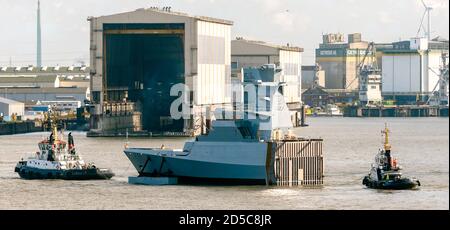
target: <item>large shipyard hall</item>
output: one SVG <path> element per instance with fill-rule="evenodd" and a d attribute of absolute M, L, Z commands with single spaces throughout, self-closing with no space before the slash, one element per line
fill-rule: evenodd
<path fill-rule="evenodd" d="M 224 20 L 205 17 L 191 16 L 182 13 L 172 12 L 169 7 L 161 9 L 155 8 L 143 9 L 115 15 L 89 18 L 91 25 L 91 55 L 92 77 L 91 81 L 92 97 L 94 104 L 90 135 L 116 135 L 127 131 L 137 133 L 170 133 L 189 134 L 195 132 L 197 127 L 202 123 L 202 111 L 218 105 L 230 104 L 231 100 L 226 92 L 226 86 L 230 80 L 230 33 L 232 22 Z M 189 115 L 190 119 L 173 119 L 170 113 L 171 105 L 180 95 L 170 96 L 172 86 L 183 83 L 194 92 L 184 94 L 183 101 L 193 112 Z"/>

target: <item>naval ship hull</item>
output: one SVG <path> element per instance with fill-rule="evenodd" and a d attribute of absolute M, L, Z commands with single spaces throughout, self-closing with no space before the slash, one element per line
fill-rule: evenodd
<path fill-rule="evenodd" d="M 107 180 L 113 178 L 114 174 L 111 170 L 107 169 L 92 168 L 90 169 L 75 169 L 65 170 L 59 169 L 61 170 L 51 169 L 43 169 L 28 167 L 24 164 L 19 163 L 15 168 L 15 172 L 17 172 L 21 178 L 25 179 L 34 180 L 52 179 L 71 180 Z"/>
<path fill-rule="evenodd" d="M 267 165 L 271 162 L 268 158 L 267 149 L 267 143 L 235 143 L 231 144 L 211 143 L 197 143 L 191 151 L 187 152 L 156 149 L 128 149 L 124 151 L 138 172 L 141 177 L 177 177 L 179 183 L 194 184 L 224 184 L 257 185 L 265 185 L 271 182 L 269 174 Z"/>

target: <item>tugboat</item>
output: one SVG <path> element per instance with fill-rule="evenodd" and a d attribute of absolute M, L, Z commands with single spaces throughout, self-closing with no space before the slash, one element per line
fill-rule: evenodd
<path fill-rule="evenodd" d="M 24 160 L 23 159 L 17 163 L 15 170 L 22 179 L 51 179 L 74 180 L 102 180 L 111 179 L 115 174 L 109 169 L 105 169 L 97 168 L 95 164 L 91 163 L 86 163 L 76 151 L 71 133 L 69 133 L 68 139 L 68 143 L 58 138 L 57 127 L 54 121 L 51 124 L 52 132 L 49 138 L 41 141 L 38 145 L 40 151 L 36 152 L 34 156 Z"/>
<path fill-rule="evenodd" d="M 413 189 L 419 186 L 421 186 L 420 181 L 414 178 L 408 178 L 403 176 L 401 172 L 402 169 L 399 165 L 397 159 L 393 158 L 391 154 L 391 146 L 389 143 L 389 130 L 386 124 L 385 130 L 382 131 L 385 137 L 384 148 L 376 155 L 375 162 L 372 167 L 368 175 L 363 178 L 362 184 L 370 188 L 377 189 L 394 190 Z"/>

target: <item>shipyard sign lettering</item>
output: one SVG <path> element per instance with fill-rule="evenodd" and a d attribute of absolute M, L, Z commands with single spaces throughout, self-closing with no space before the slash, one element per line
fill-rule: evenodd
<path fill-rule="evenodd" d="M 366 51 L 367 50 L 347 50 L 347 56 L 362 56 L 366 55 Z M 372 55 L 372 51 L 369 51 L 367 54 L 368 55 Z"/>
<path fill-rule="evenodd" d="M 262 227 L 267 225 L 271 225 L 271 215 L 224 215 L 220 217 L 215 218 L 215 217 L 198 216 L 193 216 L 188 214 L 179 218 L 179 225 L 192 225 L 205 226 L 210 229 L 212 226 L 217 224 L 222 225 L 250 225 Z"/>
<path fill-rule="evenodd" d="M 337 56 L 337 51 L 335 50 L 321 50 L 320 52 L 320 56 Z"/>

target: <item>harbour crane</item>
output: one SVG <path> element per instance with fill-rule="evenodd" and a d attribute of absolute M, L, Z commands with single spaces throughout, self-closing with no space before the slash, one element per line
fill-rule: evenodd
<path fill-rule="evenodd" d="M 360 79 L 361 72 L 364 70 L 375 69 L 379 69 L 375 66 L 371 65 L 365 65 L 365 62 L 368 56 L 369 56 L 369 52 L 372 51 L 372 54 L 375 54 L 375 44 L 374 42 L 370 42 L 361 61 L 357 66 L 357 72 L 355 77 L 349 84 L 345 86 L 345 90 L 346 90 L 351 87 L 354 82 L 359 79 Z M 376 63 L 376 62 L 377 61 L 373 62 Z"/>
<path fill-rule="evenodd" d="M 366 60 L 371 53 L 372 59 L 376 51 L 375 44 L 374 42 L 370 42 L 361 61 L 357 67 L 357 73 L 355 79 L 345 88 L 348 89 L 358 78 L 358 91 L 359 101 L 363 106 L 367 106 L 376 105 L 380 104 L 382 100 L 381 91 L 381 71 L 378 67 L 376 59 L 371 62 L 370 64 L 366 64 Z"/>
<path fill-rule="evenodd" d="M 439 79 L 434 88 L 426 104 L 429 105 L 448 106 L 449 102 L 449 94 L 448 90 L 449 84 L 449 64 L 447 63 L 448 57 L 448 53 L 443 52 L 442 55 L 442 63 L 438 73 L 434 70 L 432 68 L 428 68 L 439 77 Z"/>

